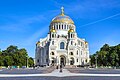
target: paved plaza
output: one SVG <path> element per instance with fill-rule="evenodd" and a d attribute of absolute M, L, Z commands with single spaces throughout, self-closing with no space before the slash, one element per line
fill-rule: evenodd
<path fill-rule="evenodd" d="M 52 79 L 57 80 L 120 80 L 120 70 L 118 69 L 82 69 L 76 68 L 78 69 L 63 69 L 61 73 L 59 69 L 56 69 L 51 72 L 46 72 L 46 70 L 44 69 L 14 69 L 10 70 L 6 69 L 0 70 L 0 80 L 54 80 Z"/>
<path fill-rule="evenodd" d="M 120 74 L 120 69 L 93 69 L 95 68 L 90 69 L 86 69 L 82 68 L 84 69 L 72 68 L 68 68 L 70 69 L 66 69 L 73 73 L 83 73 L 96 74 Z"/>
<path fill-rule="evenodd" d="M 50 77 L 20 77 L 12 78 L 14 77 L 6 78 L 0 78 L 0 80 L 120 80 L 120 77 L 88 77 L 84 76 L 74 77 L 75 76 L 67 77 L 52 77 L 48 76 Z"/>

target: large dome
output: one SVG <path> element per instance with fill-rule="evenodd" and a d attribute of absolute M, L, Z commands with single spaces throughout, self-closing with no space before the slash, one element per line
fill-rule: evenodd
<path fill-rule="evenodd" d="M 74 24 L 73 20 L 68 16 L 64 14 L 64 8 L 61 8 L 61 14 L 52 19 L 52 22 L 50 23 L 63 23 Z"/>

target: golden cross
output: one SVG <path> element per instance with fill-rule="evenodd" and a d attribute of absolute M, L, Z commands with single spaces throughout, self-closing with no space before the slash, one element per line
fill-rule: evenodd
<path fill-rule="evenodd" d="M 61 14 L 64 15 L 64 7 L 61 7 Z"/>

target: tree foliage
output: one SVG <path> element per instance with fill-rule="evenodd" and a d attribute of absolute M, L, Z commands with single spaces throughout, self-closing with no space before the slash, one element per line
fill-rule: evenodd
<path fill-rule="evenodd" d="M 24 48 L 20 49 L 19 50 L 17 46 L 10 45 L 7 49 L 2 51 L 0 49 L 0 66 L 7 66 L 5 67 L 10 66 L 21 66 L 19 67 L 23 66 L 26 66 L 27 64 L 27 59 L 28 55 L 26 49 Z M 28 64 L 29 66 L 33 66 L 34 62 L 32 57 L 31 56 L 28 60 L 29 63 Z"/>
<path fill-rule="evenodd" d="M 98 66 L 120 66 L 120 44 L 119 44 L 115 46 L 109 46 L 108 44 L 104 44 L 106 45 L 103 45 L 103 47 L 101 47 L 99 51 L 98 51 L 94 54 L 90 56 L 91 60 L 91 65 L 95 65 L 96 63 L 95 62 L 97 58 L 97 62 Z M 97 57 L 96 59 L 94 58 Z"/>

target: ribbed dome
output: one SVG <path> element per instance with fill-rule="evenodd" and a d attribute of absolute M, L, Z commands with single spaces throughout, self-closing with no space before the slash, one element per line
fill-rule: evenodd
<path fill-rule="evenodd" d="M 64 14 L 64 8 L 61 8 L 61 14 L 52 19 L 52 22 L 50 23 L 67 23 L 74 24 L 73 20 L 68 16 Z"/>
<path fill-rule="evenodd" d="M 74 24 L 73 20 L 68 16 L 64 15 L 59 15 L 54 18 L 53 19 L 51 23 L 60 23 L 58 22 L 63 23 L 67 23 Z"/>

